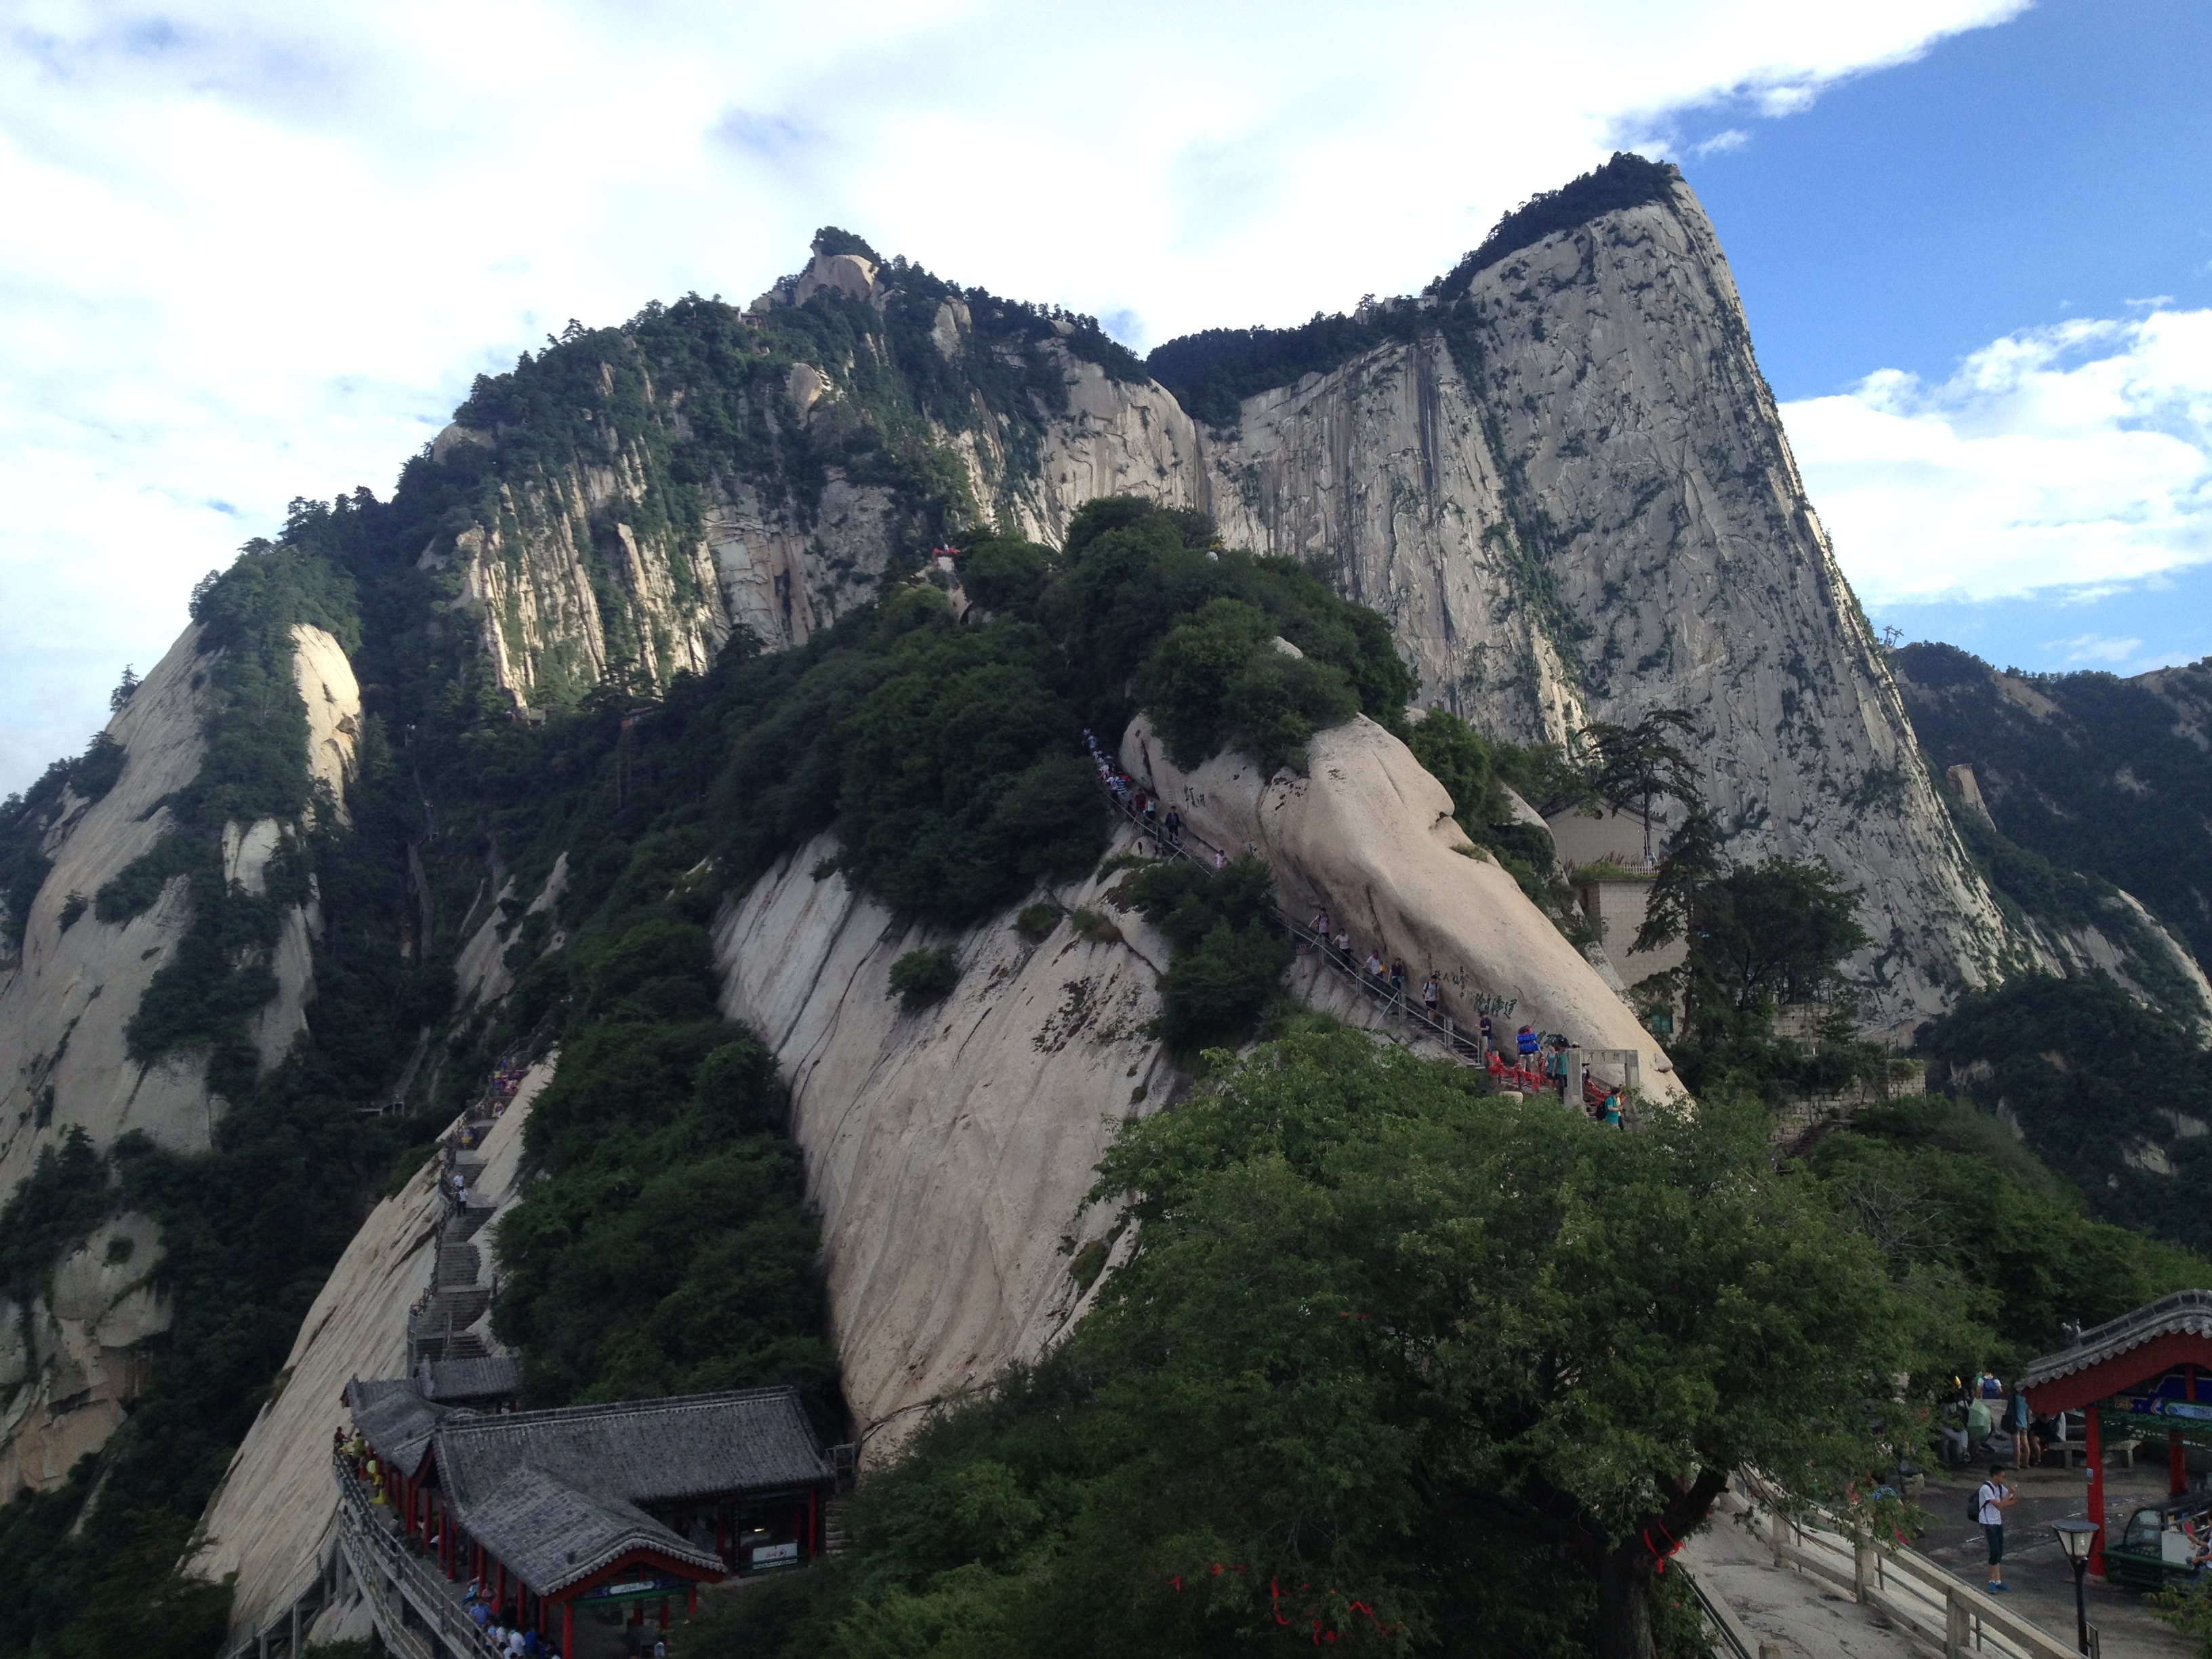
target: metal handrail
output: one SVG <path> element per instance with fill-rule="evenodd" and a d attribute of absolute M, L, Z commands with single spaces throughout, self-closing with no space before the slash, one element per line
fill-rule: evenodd
<path fill-rule="evenodd" d="M 1314 955 L 1358 988 L 1367 998 L 1404 1018 L 1419 1021 L 1458 1060 L 1479 1067 L 1486 1062 L 1479 1037 L 1470 1038 L 1448 1018 L 1432 1017 L 1404 992 L 1377 982 L 1357 966 L 1339 956 L 1328 940 L 1271 902 L 1269 910 L 1271 922 L 1297 942 L 1311 947 Z M 1158 856 L 1166 860 L 1190 858 L 1186 842 L 1194 842 L 1226 860 L 1231 853 L 1186 827 L 1174 835 L 1146 819 L 1100 778 L 1101 789 L 1110 808 L 1152 842 Z M 1510 1018 L 1518 1000 L 1499 1000 L 1499 1006 L 1488 1012 Z"/>
<path fill-rule="evenodd" d="M 1752 1472 L 1744 1471 L 1745 1485 L 1770 1517 L 1775 1565 L 1792 1564 L 1829 1582 L 1949 1656 L 1972 1650 L 2008 1659 L 2074 1659 L 2075 1649 L 1899 1540 L 1878 1545 L 1826 1510 L 1811 1506 L 1794 1518 L 1784 1513 L 1781 1496 Z"/>
<path fill-rule="evenodd" d="M 446 1580 L 411 1556 L 390 1528 L 380 1522 L 346 1459 L 333 1455 L 332 1468 L 341 1496 L 339 1510 L 341 1525 L 348 1539 L 380 1560 L 395 1580 L 414 1592 L 405 1598 L 419 1616 L 436 1625 L 435 1635 L 447 1644 L 448 1651 L 483 1655 L 484 1659 L 503 1659 L 503 1650 L 495 1646 L 484 1631 L 460 1612 Z M 380 1630 L 389 1642 L 393 1633 Z"/>

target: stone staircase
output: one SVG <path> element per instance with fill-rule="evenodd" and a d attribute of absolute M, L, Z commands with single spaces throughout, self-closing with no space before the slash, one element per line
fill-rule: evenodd
<path fill-rule="evenodd" d="M 496 1287 L 489 1273 L 488 1252 L 473 1241 L 495 1212 L 495 1206 L 480 1201 L 477 1190 L 485 1161 L 472 1151 L 462 1151 L 458 1142 L 448 1145 L 441 1166 L 441 1195 L 444 1206 L 430 1287 L 411 1311 L 409 1319 L 410 1370 L 422 1361 L 483 1358 L 495 1351 L 485 1322 Z M 464 1123 L 481 1134 L 496 1118 L 495 1098 L 488 1090 L 470 1109 Z M 465 1205 L 456 1197 L 456 1177 L 468 1196 Z"/>

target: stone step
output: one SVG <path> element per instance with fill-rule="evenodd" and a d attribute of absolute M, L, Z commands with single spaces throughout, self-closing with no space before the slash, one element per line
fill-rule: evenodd
<path fill-rule="evenodd" d="M 435 1284 L 441 1290 L 466 1288 L 476 1285 L 480 1276 L 481 1252 L 473 1243 L 441 1242 L 438 1248 Z"/>
<path fill-rule="evenodd" d="M 492 1294 L 489 1286 L 473 1286 L 438 1290 L 430 1298 L 419 1320 L 417 1328 L 425 1340 L 451 1330 L 457 1333 L 477 1322 L 489 1308 Z"/>
<path fill-rule="evenodd" d="M 493 1206 L 471 1204 L 466 1210 L 449 1211 L 441 1230 L 441 1241 L 447 1243 L 459 1243 L 473 1237 L 490 1218 L 495 1212 Z"/>

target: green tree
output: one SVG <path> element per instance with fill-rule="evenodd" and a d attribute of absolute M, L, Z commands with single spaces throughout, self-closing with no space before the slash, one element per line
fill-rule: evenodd
<path fill-rule="evenodd" d="M 1669 796 L 1694 809 L 1701 801 L 1694 765 L 1669 733 L 1691 733 L 1694 726 L 1685 709 L 1652 710 L 1632 726 L 1594 721 L 1579 734 L 1595 756 L 1591 784 L 1600 800 L 1616 812 L 1634 805 L 1642 821 L 1645 868 L 1655 863 L 1650 814 L 1656 799 Z"/>
<path fill-rule="evenodd" d="M 1654 1653 L 1655 1553 L 1700 1523 L 1732 1467 L 1753 1460 L 1799 1492 L 1841 1505 L 1917 1426 L 1875 1379 L 1912 1368 L 1930 1343 L 1928 1312 L 1817 1182 L 1772 1171 L 1758 1113 L 1723 1100 L 1625 1136 L 1535 1102 L 1499 1103 L 1463 1071 L 1311 1022 L 1219 1073 L 1177 1109 L 1127 1127 L 1102 1165 L 1095 1199 L 1131 1201 L 1134 1254 L 1104 1282 L 1093 1312 L 1050 1361 L 938 1416 L 900 1462 L 863 1485 L 856 1512 L 861 1547 L 814 1608 L 763 1607 L 762 1626 L 726 1626 L 702 1652 L 923 1656 L 1213 1654 L 1277 1640 L 1404 1652 L 1635 1656 Z"/>

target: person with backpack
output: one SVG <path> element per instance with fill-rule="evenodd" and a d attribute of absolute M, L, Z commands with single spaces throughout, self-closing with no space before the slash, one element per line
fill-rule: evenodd
<path fill-rule="evenodd" d="M 1989 1467 L 1989 1478 L 1977 1489 L 1972 1510 L 1984 1530 L 1988 1547 L 1989 1566 L 1988 1590 L 1992 1593 L 2008 1593 L 2010 1587 L 2003 1583 L 2001 1565 L 2004 1552 L 2004 1511 L 2017 1502 L 2017 1494 L 2004 1482 L 2002 1464 L 1992 1462 Z"/>
<path fill-rule="evenodd" d="M 1968 1460 L 1982 1453 L 1994 1431 L 1994 1417 L 1988 1402 L 1978 1395 L 1968 1399 L 1966 1413 L 1966 1426 L 1969 1437 Z"/>

